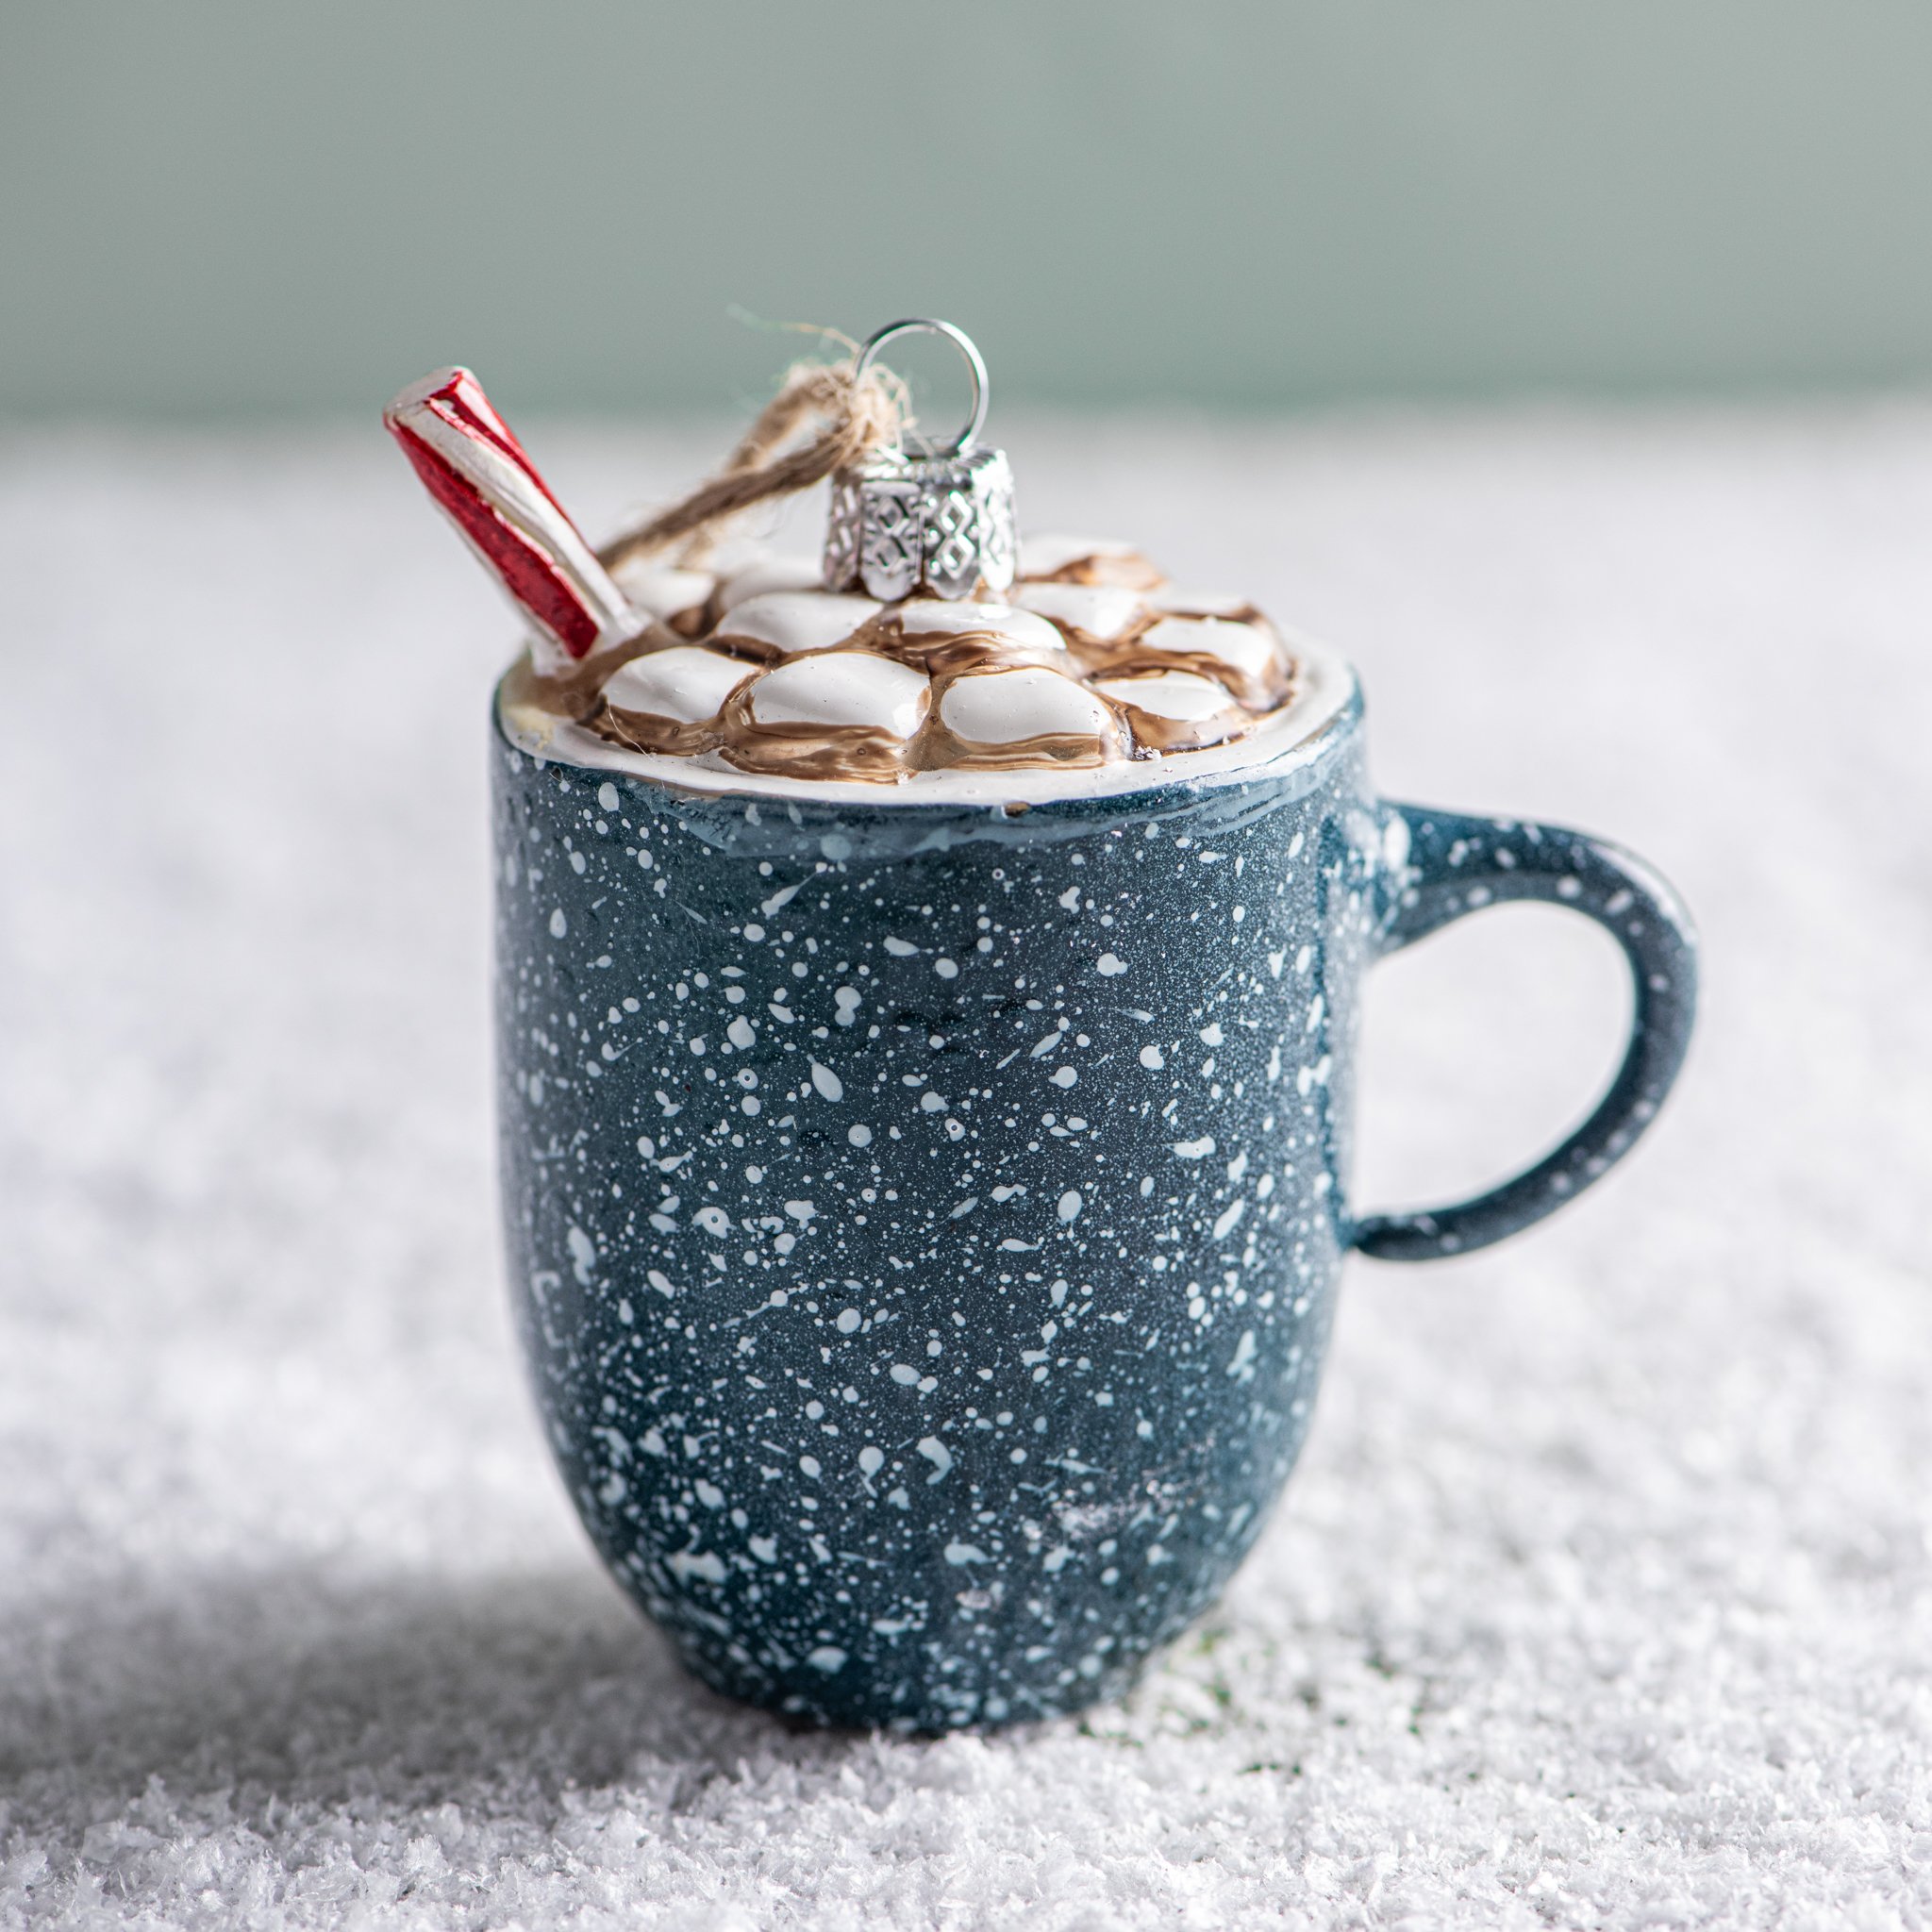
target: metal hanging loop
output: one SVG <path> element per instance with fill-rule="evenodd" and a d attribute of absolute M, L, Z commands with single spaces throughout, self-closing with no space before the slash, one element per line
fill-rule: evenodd
<path fill-rule="evenodd" d="M 916 439 L 922 445 L 917 454 L 955 458 L 977 442 L 989 409 L 989 379 L 985 363 L 974 341 L 959 328 L 942 320 L 931 318 L 907 318 L 891 323 L 874 333 L 861 346 L 855 360 L 853 375 L 855 383 L 862 377 L 881 350 L 891 341 L 909 333 L 936 334 L 954 344 L 966 363 L 972 386 L 972 400 L 967 424 L 950 442 L 943 443 Z"/>

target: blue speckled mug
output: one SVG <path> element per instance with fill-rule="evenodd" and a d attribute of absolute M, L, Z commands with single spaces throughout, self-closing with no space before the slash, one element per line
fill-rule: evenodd
<path fill-rule="evenodd" d="M 1694 1006 L 1693 943 L 1670 889 L 1632 858 L 1572 831 L 1381 803 L 1365 783 L 1358 698 L 1290 755 L 1199 782 L 1009 809 L 702 794 L 639 776 L 539 760 L 495 739 L 505 1226 L 520 1325 L 555 1450 L 581 1518 L 613 1573 L 718 1690 L 815 1721 L 928 1731 L 1059 1714 L 1110 1694 L 1214 1597 L 1254 1540 L 1305 1439 L 1344 1253 L 1414 1261 L 1480 1247 L 1541 1217 L 1601 1175 L 1652 1119 L 1682 1060 Z M 1355 1217 L 1346 1199 L 1358 986 L 1368 964 L 1468 911 L 1523 897 L 1574 907 L 1617 938 L 1635 974 L 1634 1029 L 1621 1073 L 1586 1124 L 1528 1173 L 1478 1199 L 1431 1212 Z"/>

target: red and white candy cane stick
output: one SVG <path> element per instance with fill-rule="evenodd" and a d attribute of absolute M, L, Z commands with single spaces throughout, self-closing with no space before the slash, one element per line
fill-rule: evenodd
<path fill-rule="evenodd" d="M 431 495 L 538 629 L 532 651 L 540 669 L 554 673 L 641 630 L 648 619 L 626 599 L 557 500 L 469 369 L 454 367 L 435 372 L 398 394 L 385 410 L 383 419 Z"/>

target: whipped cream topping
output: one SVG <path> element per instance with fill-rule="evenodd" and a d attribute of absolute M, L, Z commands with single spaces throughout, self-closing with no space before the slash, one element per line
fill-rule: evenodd
<path fill-rule="evenodd" d="M 583 760 L 588 746 L 612 757 L 825 786 L 929 785 L 947 774 L 1122 773 L 1268 734 L 1309 695 L 1310 663 L 1242 598 L 1176 595 L 1143 554 L 1125 543 L 1063 537 L 1027 542 L 1009 602 L 920 597 L 893 604 L 800 586 L 806 560 L 782 557 L 739 558 L 722 576 L 663 568 L 636 573 L 674 612 L 636 639 L 561 675 L 541 676 L 526 661 L 506 678 L 501 704 L 513 738 Z"/>

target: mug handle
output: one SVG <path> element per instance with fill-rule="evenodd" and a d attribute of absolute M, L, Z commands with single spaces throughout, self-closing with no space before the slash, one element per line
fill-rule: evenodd
<path fill-rule="evenodd" d="M 1475 1198 L 1428 1210 L 1367 1216 L 1352 1223 L 1350 1245 L 1383 1261 L 1424 1261 L 1473 1251 L 1506 1238 L 1547 1215 L 1592 1184 L 1627 1152 L 1653 1120 L 1681 1068 L 1691 1030 L 1697 990 L 1697 940 L 1681 903 L 1666 881 L 1633 855 L 1571 829 L 1517 821 L 1479 818 L 1389 802 L 1382 807 L 1395 854 L 1407 831 L 1407 855 L 1391 867 L 1391 893 L 1377 936 L 1377 957 L 1402 949 L 1452 922 L 1487 907 L 1514 900 L 1544 901 L 1581 912 L 1609 931 L 1629 960 L 1635 994 L 1629 1042 L 1622 1066 L 1596 1108 L 1561 1144 L 1525 1172 Z"/>

